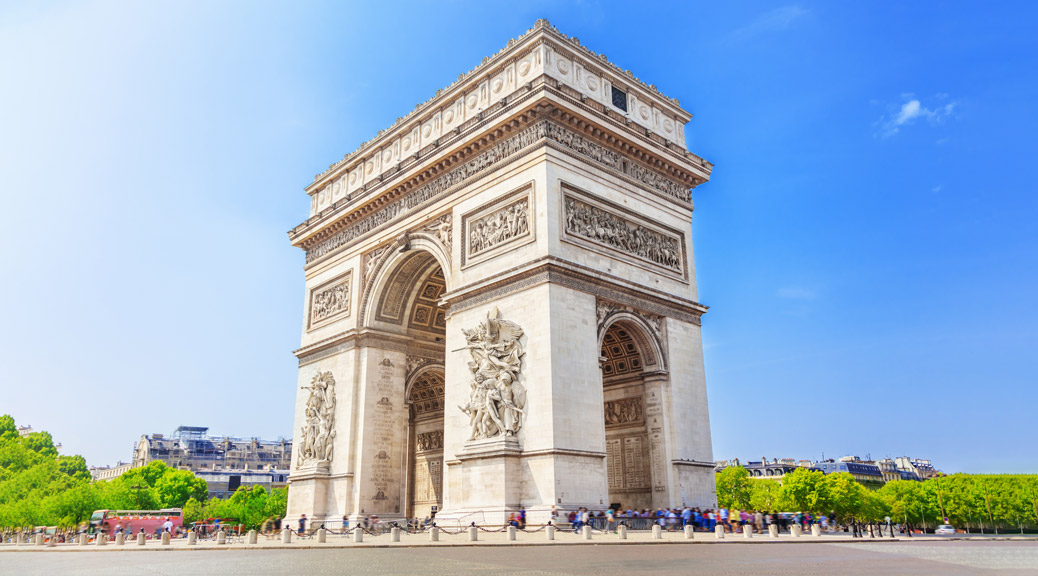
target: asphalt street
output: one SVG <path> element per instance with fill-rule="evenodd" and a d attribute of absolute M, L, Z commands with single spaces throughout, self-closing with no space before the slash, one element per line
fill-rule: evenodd
<path fill-rule="evenodd" d="M 80 576 L 163 575 L 288 576 L 421 574 L 430 576 L 445 575 L 616 575 L 650 573 L 656 576 L 675 574 L 811 575 L 898 574 L 1038 574 L 1038 542 L 956 541 L 938 542 L 833 543 L 748 545 L 744 544 L 690 545 L 613 545 L 482 547 L 313 549 L 283 550 L 221 550 L 87 551 L 63 552 L 50 550 L 0 553 L 0 575 L 75 575 Z"/>

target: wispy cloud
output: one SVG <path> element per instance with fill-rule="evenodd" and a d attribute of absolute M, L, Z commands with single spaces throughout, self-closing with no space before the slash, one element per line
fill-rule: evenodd
<path fill-rule="evenodd" d="M 816 295 L 814 291 L 808 289 L 795 287 L 787 287 L 781 288 L 777 291 L 777 297 L 785 299 L 810 301 L 814 299 Z"/>
<path fill-rule="evenodd" d="M 808 14 L 808 10 L 796 5 L 792 5 L 771 10 L 760 15 L 752 22 L 731 32 L 730 37 L 737 40 L 744 40 L 767 32 L 784 30 L 788 28 L 797 20 Z"/>
<path fill-rule="evenodd" d="M 919 121 L 934 125 L 940 124 L 954 112 L 956 105 L 955 101 L 949 101 L 948 94 L 939 94 L 934 98 L 939 102 L 932 108 L 925 106 L 921 100 L 910 94 L 902 95 L 905 100 L 899 107 L 893 105 L 891 112 L 883 116 L 876 122 L 877 130 L 876 135 L 885 138 L 898 134 L 902 127 L 910 125 Z"/>

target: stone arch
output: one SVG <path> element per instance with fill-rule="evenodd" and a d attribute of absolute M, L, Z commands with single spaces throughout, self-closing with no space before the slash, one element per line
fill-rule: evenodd
<path fill-rule="evenodd" d="M 430 362 L 422 365 L 407 376 L 405 386 L 405 399 L 408 404 L 412 404 L 412 394 L 416 392 L 416 386 L 421 389 L 423 381 L 433 375 L 438 375 L 440 380 L 444 379 L 445 367 L 443 363 L 435 362 Z"/>
<path fill-rule="evenodd" d="M 398 315 L 405 312 L 414 297 L 415 284 L 435 267 L 442 271 L 446 288 L 450 289 L 451 269 L 449 252 L 441 241 L 432 234 L 420 232 L 402 235 L 388 245 L 375 249 L 365 255 L 362 265 L 364 291 L 361 298 L 358 317 L 358 327 L 371 327 L 375 322 L 381 304 L 386 297 L 392 299 L 391 305 L 398 307 L 393 311 Z"/>
<path fill-rule="evenodd" d="M 598 346 L 601 350 L 605 343 L 606 336 L 614 325 L 618 325 L 630 334 L 640 354 L 644 372 L 667 372 L 667 363 L 661 338 L 656 328 L 649 323 L 643 316 L 635 312 L 627 310 L 615 310 L 606 315 L 599 324 L 598 339 Z"/>

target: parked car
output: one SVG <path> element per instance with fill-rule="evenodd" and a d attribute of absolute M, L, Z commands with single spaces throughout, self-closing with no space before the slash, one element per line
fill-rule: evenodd
<path fill-rule="evenodd" d="M 935 531 L 935 534 L 940 535 L 952 535 L 956 534 L 956 529 L 952 525 L 944 524 L 938 526 Z"/>

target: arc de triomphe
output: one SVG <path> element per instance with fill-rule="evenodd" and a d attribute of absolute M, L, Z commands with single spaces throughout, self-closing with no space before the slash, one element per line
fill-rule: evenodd
<path fill-rule="evenodd" d="M 700 324 L 691 236 L 692 189 L 708 180 L 712 165 L 685 149 L 684 126 L 692 116 L 669 98 L 541 20 L 529 31 L 318 176 L 306 190 L 311 199 L 310 218 L 289 232 L 292 244 L 306 251 L 304 314 L 288 512 L 290 522 L 305 513 L 314 524 L 375 515 L 384 520 L 435 515 L 438 523 L 503 523 L 510 513 L 526 507 L 530 523 L 546 522 L 552 508 L 711 506 L 716 503 Z"/>

